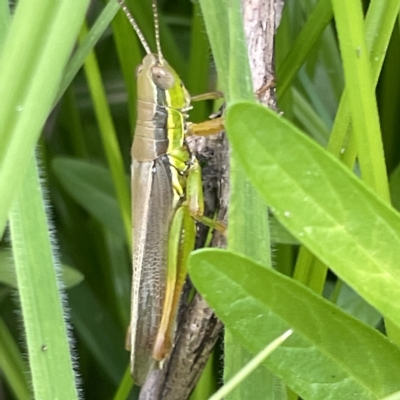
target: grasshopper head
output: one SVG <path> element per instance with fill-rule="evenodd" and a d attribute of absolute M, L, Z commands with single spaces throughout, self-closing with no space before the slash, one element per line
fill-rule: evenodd
<path fill-rule="evenodd" d="M 138 25 L 129 11 L 124 0 L 117 0 L 135 31 L 147 54 L 144 58 L 142 64 L 138 66 L 137 70 L 138 88 L 138 101 L 155 104 L 162 107 L 168 107 L 185 112 L 190 108 L 190 96 L 178 75 L 175 71 L 165 60 L 162 54 L 159 33 L 159 27 L 156 0 L 152 1 L 155 30 L 157 49 L 157 54 L 152 53 L 150 48 L 141 31 Z"/>
<path fill-rule="evenodd" d="M 138 101 L 153 102 L 156 100 L 157 105 L 174 108 L 180 110 L 187 110 L 190 105 L 190 96 L 183 84 L 179 76 L 175 71 L 164 59 L 160 61 L 159 56 L 151 53 L 146 55 L 143 60 L 142 64 L 138 66 L 137 70 L 138 90 Z"/>

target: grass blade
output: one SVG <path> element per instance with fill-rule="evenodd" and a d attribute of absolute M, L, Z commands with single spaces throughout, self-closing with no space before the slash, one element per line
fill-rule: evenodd
<path fill-rule="evenodd" d="M 390 197 L 382 144 L 377 105 L 375 95 L 375 86 L 372 80 L 371 68 L 369 60 L 369 50 L 366 44 L 362 6 L 360 1 L 351 1 L 345 2 L 334 0 L 332 3 L 339 39 L 346 82 L 346 91 L 349 101 L 353 126 L 356 137 L 359 161 L 363 180 L 369 184 L 385 201 L 389 201 Z"/>
<path fill-rule="evenodd" d="M 23 361 L 17 345 L 3 320 L 0 318 L 0 370 L 4 376 L 5 380 L 17 399 L 27 399 L 31 397 L 30 389 L 29 389 L 25 374 L 27 368 Z"/>
<path fill-rule="evenodd" d="M 104 87 L 101 78 L 100 71 L 94 51 L 91 51 L 85 60 L 84 65 L 85 72 L 94 106 L 95 112 L 99 127 L 104 149 L 106 154 L 108 163 L 110 167 L 116 194 L 123 223 L 128 246 L 131 246 L 132 224 L 130 212 L 130 196 L 128 186 L 126 181 L 123 161 L 119 147 L 115 128 L 113 122 Z M 83 27 L 83 35 L 87 35 L 87 28 Z"/>
<path fill-rule="evenodd" d="M 64 398 L 77 399 L 78 393 L 75 384 L 75 377 L 72 365 L 69 342 L 66 325 L 55 267 L 55 263 L 42 195 L 39 181 L 38 172 L 33 156 L 20 192 L 14 203 L 10 218 L 10 227 L 15 266 L 28 349 L 29 361 L 35 398 L 46 399 Z M 39 291 L 38 288 L 47 288 Z"/>
<path fill-rule="evenodd" d="M 89 32 L 81 42 L 79 47 L 75 52 L 73 56 L 69 61 L 66 67 L 55 101 L 56 104 L 60 99 L 84 63 L 85 59 L 92 50 L 101 37 L 104 32 L 114 18 L 120 8 L 120 7 L 116 0 L 111 0 L 106 6 L 91 28 Z"/>
<path fill-rule="evenodd" d="M 201 5 L 222 89 L 228 104 L 232 103 L 241 99 L 254 99 L 252 80 L 242 19 L 242 3 L 238 1 L 219 1 L 201 0 Z M 270 241 L 267 207 L 249 182 L 236 158 L 232 155 L 230 159 L 230 192 L 228 245 L 231 250 L 247 255 L 251 255 L 267 266 L 271 266 Z M 227 329 L 225 333 L 225 358 L 224 381 L 228 380 L 247 363 L 250 358 L 247 350 L 242 347 Z M 265 371 L 257 370 L 238 390 L 230 394 L 231 399 L 244 397 L 253 399 L 264 398 L 266 393 L 270 393 L 270 389 L 272 385 L 272 377 L 266 377 Z M 253 211 L 250 213 L 243 213 L 245 209 Z M 220 19 L 221 14 L 228 16 Z"/>
<path fill-rule="evenodd" d="M 235 388 L 253 372 L 264 360 L 290 336 L 293 332 L 292 330 L 288 330 L 269 344 L 243 368 L 229 381 L 217 392 L 212 396 L 211 396 L 210 400 L 221 400 L 227 395 Z"/>
<path fill-rule="evenodd" d="M 290 85 L 297 72 L 303 64 L 317 40 L 319 40 L 325 28 L 331 20 L 333 16 L 331 2 L 330 0 L 320 0 L 315 7 L 308 19 L 301 32 L 292 46 L 291 50 L 278 67 L 277 72 L 279 83 L 277 87 L 277 94 L 279 98 L 283 96 Z"/>
<path fill-rule="evenodd" d="M 44 123 L 52 107 L 61 76 L 83 20 L 88 4 L 88 0 L 66 0 L 57 2 L 51 1 L 34 2 L 27 0 L 19 2 L 4 47 L 0 64 L 0 97 L 7 100 L 0 109 L 0 189 L 2 195 L 0 199 L 0 232 L 3 232 L 10 207 L 25 174 L 31 156 Z M 20 51 L 20 43 L 30 43 L 26 51 Z M 32 18 L 33 14 L 38 18 Z"/>

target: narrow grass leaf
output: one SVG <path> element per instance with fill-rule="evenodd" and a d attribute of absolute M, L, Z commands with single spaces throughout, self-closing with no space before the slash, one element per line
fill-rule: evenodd
<path fill-rule="evenodd" d="M 287 339 L 293 332 L 292 330 L 288 330 L 269 344 L 260 352 L 244 367 L 229 381 L 210 398 L 210 400 L 221 400 L 227 395 L 252 373 L 255 369 L 259 367 L 263 361 Z"/>
<path fill-rule="evenodd" d="M 63 157 L 59 157 L 54 159 L 52 166 L 55 173 L 61 184 L 70 196 L 97 220 L 116 235 L 120 237 L 124 235 L 124 229 L 115 194 L 115 189 L 112 182 L 111 174 L 106 168 L 87 161 Z"/>
<path fill-rule="evenodd" d="M 213 55 L 217 69 L 218 75 L 219 83 L 226 97 L 229 98 L 229 87 L 227 70 L 229 70 L 229 45 L 230 41 L 229 34 L 229 19 L 225 17 L 228 15 L 228 6 L 226 0 L 217 1 L 209 0 L 199 0 L 205 24 L 212 49 Z M 224 15 L 224 19 L 220 17 Z"/>
<path fill-rule="evenodd" d="M 89 87 L 97 121 L 99 126 L 104 149 L 110 169 L 122 219 L 128 246 L 131 246 L 132 228 L 129 187 L 126 183 L 123 159 L 119 148 L 117 136 L 107 99 L 98 64 L 94 51 L 91 51 L 85 60 L 84 65 L 85 72 Z M 83 35 L 87 34 L 87 27 L 84 25 L 82 33 Z"/>
<path fill-rule="evenodd" d="M 133 386 L 133 382 L 130 371 L 130 366 L 128 366 L 125 371 L 124 375 L 119 384 L 118 390 L 113 398 L 113 400 L 126 400 L 131 392 Z"/>
<path fill-rule="evenodd" d="M 112 21 L 113 35 L 121 69 L 125 83 L 126 91 L 128 95 L 128 102 L 127 106 L 128 110 L 128 116 L 130 124 L 130 137 L 133 133 L 133 128 L 136 122 L 136 110 L 137 104 L 136 100 L 137 94 L 137 87 L 136 78 L 134 72 L 136 67 L 141 64 L 141 62 L 143 55 L 143 50 L 134 30 L 125 15 L 121 10 Z"/>
<path fill-rule="evenodd" d="M 299 242 L 280 224 L 272 215 L 269 219 L 270 228 L 271 232 L 271 241 L 275 243 L 290 244 L 295 245 L 299 245 Z"/>
<path fill-rule="evenodd" d="M 43 201 L 35 159 L 31 156 L 31 161 L 20 192 L 15 200 L 10 217 L 10 228 L 14 260 L 25 331 L 33 387 L 35 398 L 46 399 L 64 398 L 77 399 L 78 393 L 75 384 L 75 377 L 72 365 L 71 354 L 61 295 L 59 291 L 60 285 L 57 276 L 45 208 Z"/>
<path fill-rule="evenodd" d="M 319 0 L 300 33 L 291 47 L 291 50 L 280 64 L 278 64 L 277 75 L 280 84 L 277 87 L 277 93 L 278 97 L 282 97 L 290 86 L 293 79 L 300 68 L 303 64 L 313 47 L 320 38 L 325 28 L 331 20 L 333 16 L 331 2 L 330 0 Z"/>
<path fill-rule="evenodd" d="M 209 42 L 205 31 L 204 22 L 200 12 L 200 7 L 198 3 L 193 3 L 193 17 L 191 37 L 190 54 L 189 63 L 186 82 L 185 80 L 186 87 L 192 95 L 205 93 L 209 91 L 209 79 L 210 61 L 209 52 L 210 54 Z M 194 109 L 190 114 L 191 122 L 199 122 L 204 120 L 207 116 L 206 114 L 207 106 L 206 102 L 202 101 L 195 105 Z"/>
<path fill-rule="evenodd" d="M 106 244 L 110 260 L 110 266 L 107 271 L 107 281 L 114 298 L 113 304 L 119 316 L 120 325 L 125 328 L 129 325 L 130 317 L 131 282 L 132 276 L 131 258 L 127 251 L 126 244 L 122 241 L 120 236 L 117 235 L 110 230 L 105 233 Z"/>
<path fill-rule="evenodd" d="M 227 97 L 228 104 L 239 100 L 255 100 L 254 90 L 259 88 L 253 88 L 253 83 L 247 51 L 248 51 L 243 24 L 243 17 L 242 2 L 239 0 L 232 0 L 227 8 L 229 25 L 229 60 L 228 69 L 226 74 L 228 78 L 229 90 Z"/>
<path fill-rule="evenodd" d="M 56 103 L 58 102 L 84 63 L 85 59 L 92 50 L 101 37 L 120 8 L 120 7 L 116 0 L 112 0 L 107 4 L 102 12 L 85 37 L 81 42 L 78 48 L 74 53 L 67 65 L 59 87 L 55 102 Z"/>
<path fill-rule="evenodd" d="M 221 1 L 215 2 L 206 0 L 200 2 L 216 65 L 221 86 L 228 104 L 243 99 L 254 99 L 252 79 L 243 24 L 243 4 L 239 1 Z M 267 208 L 265 204 L 249 182 L 235 156 L 230 157 L 230 196 L 228 242 L 229 248 L 240 253 L 254 256 L 258 260 L 267 266 L 271 266 L 270 239 Z M 264 399 L 266 394 L 270 394 L 273 386 L 273 378 L 269 372 L 259 369 L 236 390 L 228 396 L 231 400 L 243 398 Z M 226 381 L 245 365 L 251 357 L 247 350 L 242 347 L 227 329 L 225 333 L 225 359 L 224 380 Z M 247 134 L 243 132 L 243 140 Z"/>
<path fill-rule="evenodd" d="M 17 345 L 11 333 L 2 319 L 0 317 L 0 369 L 6 383 L 17 399 L 27 399 L 32 397 L 26 378 L 27 367 L 23 360 Z"/>
<path fill-rule="evenodd" d="M 45 121 L 51 110 L 64 67 L 71 52 L 88 5 L 88 0 L 75 0 L 31 2 L 26 0 L 18 3 L 17 9 L 5 43 L 0 64 L 0 98 L 5 99 L 4 107 L 0 107 L 0 187 L 0 232 L 3 232 L 12 201 L 23 179 L 37 140 Z M 25 50 L 21 51 L 21 43 L 29 43 Z"/>
<path fill-rule="evenodd" d="M 14 262 L 12 256 L 11 250 L 5 249 L 0 249 L 0 282 L 5 284 L 11 287 L 18 289 L 17 280 L 15 274 L 15 267 Z M 84 278 L 82 273 L 76 269 L 71 267 L 67 265 L 61 265 L 61 271 L 60 277 L 63 283 L 64 287 L 69 288 L 74 286 L 80 283 Z"/>
<path fill-rule="evenodd" d="M 396 18 L 400 5 L 400 0 L 390 0 L 384 3 L 378 0 L 372 0 L 369 6 L 365 21 L 365 27 L 366 43 L 369 53 L 373 83 L 376 86 Z M 351 116 L 346 88 L 340 100 L 334 123 L 327 148 L 333 154 L 351 169 L 355 162 L 356 156 L 358 151 L 354 133 L 352 133 Z M 299 257 L 296 266 L 296 272 L 304 273 L 306 271 L 311 269 L 311 264 L 315 262 L 314 257 L 309 257 L 307 263 L 303 258 Z M 333 62 L 326 62 L 326 66 L 332 68 Z M 301 249 L 300 256 L 309 250 Z M 333 46 L 327 46 L 329 49 Z M 386 107 L 381 106 L 383 110 Z"/>
<path fill-rule="evenodd" d="M 71 306 L 71 310 L 72 320 L 77 333 L 80 339 L 85 345 L 96 361 L 102 368 L 113 383 L 118 384 L 123 376 L 125 367 L 128 363 L 129 358 L 129 354 L 124 348 L 124 334 L 120 329 L 114 318 L 96 297 L 88 286 L 84 283 L 72 289 L 69 293 L 69 302 Z"/>
<path fill-rule="evenodd" d="M 390 0 L 383 2 L 379 0 L 372 0 L 368 9 L 365 21 L 365 28 L 366 42 L 369 53 L 371 68 L 372 79 L 375 87 L 377 85 L 383 63 L 394 26 L 400 7 L 400 0 Z M 328 148 L 332 153 L 339 157 L 344 149 L 346 154 L 351 151 L 351 144 L 344 141 L 350 127 L 351 115 L 348 101 L 347 90 L 345 89 L 339 104 L 329 143 Z M 354 163 L 354 157 L 350 157 L 346 165 L 351 167 Z"/>
<path fill-rule="evenodd" d="M 329 131 L 326 124 L 312 107 L 305 97 L 297 90 L 293 88 L 292 92 L 293 100 L 293 111 L 294 115 L 303 127 L 305 127 L 307 132 L 310 136 L 314 138 L 316 142 L 324 146 L 328 143 L 329 137 Z"/>
<path fill-rule="evenodd" d="M 345 2 L 333 0 L 332 4 L 339 40 L 346 82 L 346 91 L 349 101 L 353 126 L 358 149 L 358 156 L 363 180 L 375 190 L 379 196 L 389 202 L 389 190 L 383 151 L 377 106 L 375 95 L 375 87 L 373 83 L 369 58 L 369 50 L 366 44 L 362 5 L 360 1 L 349 1 Z"/>
<path fill-rule="evenodd" d="M 9 4 L 8 2 L 1 2 L 0 7 L 0 55 L 2 50 L 5 40 L 11 21 L 11 17 L 10 13 Z"/>
<path fill-rule="evenodd" d="M 199 380 L 198 381 L 188 400 L 202 400 L 205 398 L 209 399 L 216 391 L 218 387 L 218 376 L 216 373 L 216 354 L 218 350 L 215 348 L 211 353 L 209 358 Z"/>
<path fill-rule="evenodd" d="M 373 327 L 377 327 L 379 323 L 382 319 L 382 315 L 374 308 L 362 298 L 352 289 L 346 284 L 342 284 L 338 299 L 337 298 L 336 304 L 341 308 L 351 315 L 369 325 Z"/>
<path fill-rule="evenodd" d="M 389 179 L 390 185 L 390 189 L 392 205 L 399 211 L 400 211 L 400 163 L 391 174 Z"/>

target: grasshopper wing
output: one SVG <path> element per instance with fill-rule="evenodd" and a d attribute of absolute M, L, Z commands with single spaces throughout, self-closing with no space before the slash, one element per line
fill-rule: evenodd
<path fill-rule="evenodd" d="M 145 162 L 132 161 L 132 207 L 133 229 L 133 272 L 132 295 L 131 336 L 131 372 L 136 384 L 142 385 L 150 371 L 158 367 L 157 363 L 152 357 L 154 342 L 160 322 L 165 293 L 168 238 L 170 221 L 173 213 L 173 192 L 170 166 L 167 156 L 162 156 L 153 161 Z"/>

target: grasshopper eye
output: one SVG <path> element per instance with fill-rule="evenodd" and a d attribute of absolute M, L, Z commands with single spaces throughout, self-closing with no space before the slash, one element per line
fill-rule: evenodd
<path fill-rule="evenodd" d="M 154 83 L 160 88 L 165 90 L 169 89 L 174 85 L 175 79 L 174 75 L 169 71 L 166 69 L 162 67 L 155 67 L 153 68 L 152 69 L 152 78 Z"/>
<path fill-rule="evenodd" d="M 137 78 L 138 76 L 141 72 L 143 68 L 143 65 L 141 64 L 137 66 L 135 70 L 135 77 Z"/>

